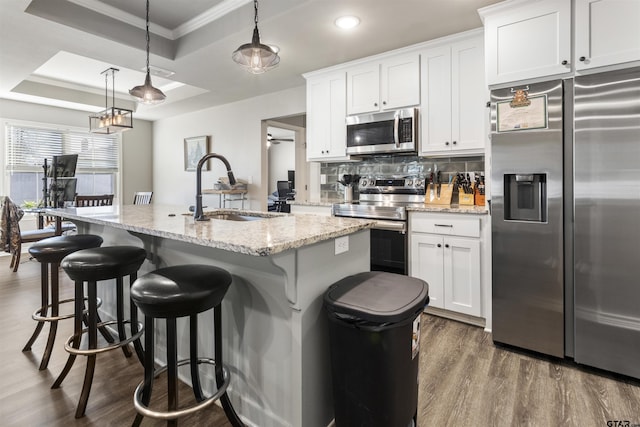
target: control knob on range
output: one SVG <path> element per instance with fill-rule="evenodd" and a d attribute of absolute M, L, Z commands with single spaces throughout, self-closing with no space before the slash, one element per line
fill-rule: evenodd
<path fill-rule="evenodd" d="M 420 187 L 423 186 L 423 181 L 422 179 L 419 179 L 415 180 L 415 185 L 416 187 Z"/>
<path fill-rule="evenodd" d="M 360 185 L 363 187 L 367 186 L 368 183 L 366 179 L 362 179 L 360 182 Z"/>
<path fill-rule="evenodd" d="M 413 184 L 413 180 L 411 179 L 407 179 L 406 181 L 406 185 L 408 186 L 412 186 Z"/>

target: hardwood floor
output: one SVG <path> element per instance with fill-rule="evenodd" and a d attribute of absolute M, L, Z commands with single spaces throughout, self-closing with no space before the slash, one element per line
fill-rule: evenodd
<path fill-rule="evenodd" d="M 603 372 L 581 368 L 570 362 L 535 356 L 526 353 L 494 346 L 489 335 L 480 328 L 433 316 L 423 315 L 421 330 L 419 413 L 418 425 L 422 427 L 433 426 L 506 426 L 607 426 L 607 421 L 627 420 L 629 426 L 640 425 L 640 381 L 617 377 Z M 32 352 L 22 353 L 21 349 L 36 325 L 30 315 L 39 303 L 39 264 L 24 257 L 18 273 L 12 273 L 8 266 L 10 258 L 2 256 L 0 264 L 0 426 L 129 426 L 135 415 L 132 403 L 133 390 L 142 377 L 142 368 L 134 357 L 126 359 L 120 350 L 99 354 L 94 382 L 85 417 L 76 421 L 74 414 L 84 374 L 84 361 L 80 357 L 60 389 L 53 390 L 49 388 L 67 360 L 62 341 L 71 334 L 71 321 L 60 322 L 56 344 L 48 370 L 38 372 L 38 366 L 46 338 L 47 326 L 36 342 Z M 183 426 L 229 426 L 221 409 L 217 407 L 180 420 Z M 61 298 L 72 297 L 72 284 L 62 271 L 61 276 Z M 163 401 L 162 381 L 154 391 L 154 401 Z M 145 419 L 143 426 L 162 426 L 163 422 Z M 180 394 L 189 401 L 189 390 L 185 385 Z"/>

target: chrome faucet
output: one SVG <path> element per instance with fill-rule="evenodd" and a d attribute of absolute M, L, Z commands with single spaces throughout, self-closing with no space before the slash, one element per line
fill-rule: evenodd
<path fill-rule="evenodd" d="M 201 158 L 197 164 L 196 191 L 196 206 L 194 210 L 194 219 L 197 221 L 206 221 L 210 220 L 203 215 L 202 198 L 202 168 L 207 161 L 212 158 L 216 158 L 222 161 L 226 167 L 230 185 L 236 185 L 236 180 L 234 176 L 229 163 L 227 159 L 221 155 L 214 153 L 208 153 Z"/>

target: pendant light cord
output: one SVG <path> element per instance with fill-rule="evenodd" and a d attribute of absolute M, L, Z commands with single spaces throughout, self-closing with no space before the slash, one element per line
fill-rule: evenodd
<path fill-rule="evenodd" d="M 258 25 L 258 0 L 254 0 L 254 12 L 255 10 L 254 17 L 254 21 L 256 28 Z"/>
<path fill-rule="evenodd" d="M 147 74 L 151 73 L 150 72 L 149 58 L 150 44 L 150 40 L 149 19 L 149 0 L 147 0 L 146 3 L 146 57 L 146 62 Z"/>

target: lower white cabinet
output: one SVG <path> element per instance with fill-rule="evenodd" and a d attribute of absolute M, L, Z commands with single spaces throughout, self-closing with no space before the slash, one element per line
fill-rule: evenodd
<path fill-rule="evenodd" d="M 413 213 L 409 217 L 410 237 L 410 275 L 426 281 L 429 286 L 430 306 L 478 317 L 482 316 L 481 297 L 480 241 L 479 218 L 466 218 L 456 215 Z"/>

